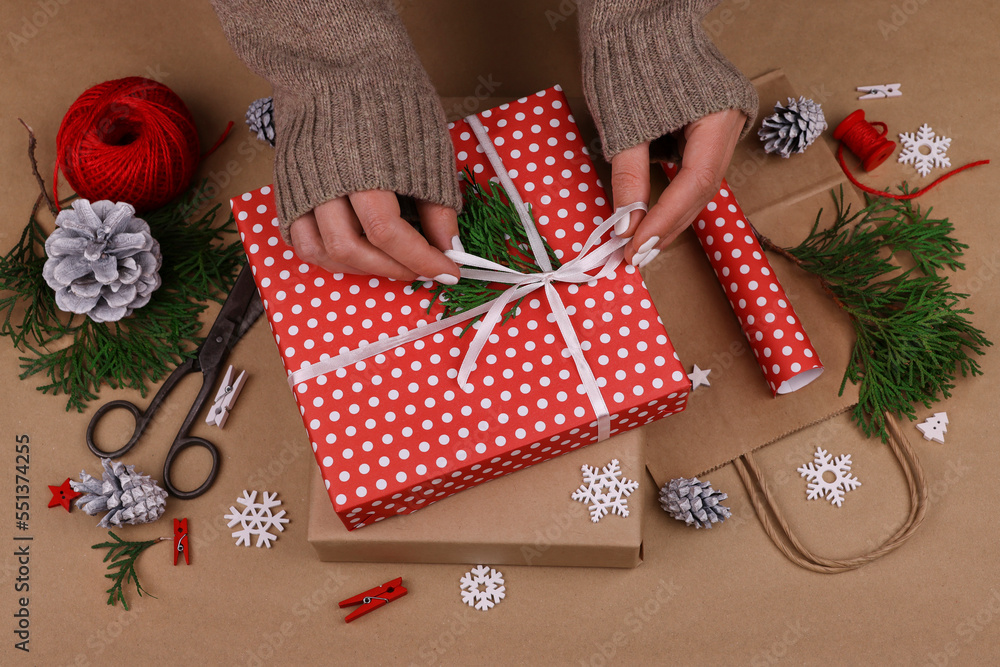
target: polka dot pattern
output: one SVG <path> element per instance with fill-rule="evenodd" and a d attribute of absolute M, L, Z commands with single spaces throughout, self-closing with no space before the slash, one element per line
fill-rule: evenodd
<path fill-rule="evenodd" d="M 820 374 L 823 368 L 822 364 L 776 276 L 762 248 L 727 183 L 723 181 L 721 189 L 695 220 L 693 228 L 736 315 L 773 394 L 786 393 L 802 387 Z M 664 166 L 668 176 L 672 178 L 678 173 L 676 165 L 668 163 Z"/>
<path fill-rule="evenodd" d="M 417 509 L 470 487 L 596 441 L 597 429 L 594 412 L 542 291 L 522 301 L 517 316 L 493 331 L 465 390 L 457 382 L 458 369 L 474 335 L 458 326 L 294 386 L 294 393 L 334 508 L 350 530 Z M 233 207 L 247 254 L 287 373 L 383 338 L 426 325 L 442 314 L 439 305 L 429 311 L 430 291 L 383 278 L 336 274 L 299 262 L 280 239 L 269 187 L 233 199 Z M 638 272 L 624 265 L 599 283 L 557 286 L 610 410 L 612 436 L 685 409 L 690 385 Z M 532 206 L 541 234 L 566 260 L 612 210 L 558 86 L 479 114 L 524 200 Z M 496 177 L 467 124 L 463 121 L 450 126 L 459 170 L 467 167 L 482 180 Z"/>

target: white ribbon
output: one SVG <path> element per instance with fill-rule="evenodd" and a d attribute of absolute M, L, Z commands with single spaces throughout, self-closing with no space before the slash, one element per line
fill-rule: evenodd
<path fill-rule="evenodd" d="M 434 322 L 420 325 L 399 335 L 380 340 L 302 368 L 289 374 L 288 381 L 291 386 L 354 364 L 402 345 L 447 329 L 475 317 L 485 314 L 464 358 L 457 378 L 460 386 L 465 389 L 478 357 L 508 306 L 540 288 L 544 288 L 552 312 L 597 418 L 599 441 L 610 436 L 610 414 L 592 370 L 587 362 L 566 308 L 553 283 L 585 283 L 607 277 L 624 261 L 624 247 L 629 239 L 614 236 L 599 246 L 601 238 L 621 219 L 636 210 L 647 210 L 642 201 L 621 208 L 595 228 L 575 258 L 553 270 L 544 243 L 533 222 L 530 214 L 479 119 L 474 115 L 467 118 L 509 199 L 521 218 L 536 264 L 542 269 L 537 273 L 522 273 L 509 267 L 461 251 L 449 250 L 445 254 L 462 267 L 462 278 L 512 285 L 493 301 Z"/>

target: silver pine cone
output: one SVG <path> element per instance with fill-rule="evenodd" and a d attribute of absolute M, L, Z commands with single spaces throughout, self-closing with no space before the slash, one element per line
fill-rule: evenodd
<path fill-rule="evenodd" d="M 87 315 L 96 322 L 117 321 L 148 303 L 153 293 L 161 284 L 159 273 L 162 261 L 159 244 L 152 236 L 148 224 L 136 216 L 132 205 L 102 200 L 93 203 L 85 199 L 76 199 L 71 208 L 63 209 L 56 218 L 56 228 L 44 243 L 47 256 L 42 273 L 46 282 L 55 292 L 56 305 L 63 311 Z"/>
<path fill-rule="evenodd" d="M 75 503 L 89 515 L 95 515 L 101 512 L 107 512 L 97 526 L 104 527 L 147 523 L 157 520 L 164 513 L 167 494 L 151 477 L 134 471 L 134 466 L 102 459 L 103 473 L 100 481 L 84 471 L 80 473 L 81 482 L 71 481 L 71 488 L 84 494 Z"/>
<path fill-rule="evenodd" d="M 801 153 L 818 138 L 828 126 L 821 106 L 812 100 L 800 96 L 798 100 L 790 97 L 786 105 L 775 104 L 775 113 L 765 118 L 758 132 L 759 137 L 764 143 L 764 148 L 767 153 L 776 153 L 786 159 L 793 153 Z"/>
<path fill-rule="evenodd" d="M 255 133 L 258 139 L 266 142 L 274 148 L 275 142 L 275 131 L 273 119 L 273 97 L 264 97 L 256 100 L 250 104 L 245 116 L 246 123 L 251 131 Z"/>
<path fill-rule="evenodd" d="M 728 498 L 727 494 L 715 491 L 709 482 L 702 482 L 695 478 L 678 478 L 672 480 L 660 490 L 659 500 L 662 508 L 673 518 L 699 528 L 711 528 L 713 523 L 720 523 L 731 515 L 729 508 L 718 503 Z"/>

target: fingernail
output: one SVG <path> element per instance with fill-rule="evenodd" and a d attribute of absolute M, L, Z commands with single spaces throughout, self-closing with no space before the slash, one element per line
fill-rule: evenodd
<path fill-rule="evenodd" d="M 458 235 L 453 236 L 451 241 L 452 249 L 461 252 L 465 252 L 463 244 L 462 244 Z"/>
<path fill-rule="evenodd" d="M 425 282 L 432 280 L 430 278 L 423 276 L 417 276 L 417 280 Z"/>
<path fill-rule="evenodd" d="M 434 280 L 440 283 L 447 285 L 454 285 L 459 282 L 459 278 L 450 274 L 441 274 L 436 276 L 435 276 Z"/>
<path fill-rule="evenodd" d="M 659 242 L 660 238 L 659 236 L 653 236 L 640 246 L 637 252 L 638 253 L 644 254 L 653 248 Z"/>
<path fill-rule="evenodd" d="M 653 249 L 648 252 L 638 265 L 638 268 L 641 269 L 648 264 L 660 253 L 660 249 Z"/>
<path fill-rule="evenodd" d="M 631 212 L 628 217 L 622 219 L 617 222 L 614 230 L 617 236 L 621 236 L 625 234 L 631 226 L 637 226 L 644 216 L 644 212 L 640 210 L 636 210 Z"/>

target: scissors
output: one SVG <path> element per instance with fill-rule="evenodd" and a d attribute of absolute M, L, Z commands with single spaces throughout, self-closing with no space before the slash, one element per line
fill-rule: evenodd
<path fill-rule="evenodd" d="M 130 451 L 137 443 L 163 402 L 179 381 L 192 372 L 202 372 L 203 384 L 167 453 L 163 471 L 164 486 L 171 495 L 181 499 L 190 499 L 200 496 L 211 487 L 217 475 L 219 463 L 218 449 L 214 444 L 202 438 L 188 435 L 192 425 L 214 389 L 227 354 L 254 323 L 264 310 L 249 267 L 245 265 L 195 357 L 187 359 L 174 370 L 154 396 L 148 407 L 143 410 L 128 400 L 113 400 L 101 406 L 90 421 L 86 434 L 87 445 L 94 454 L 102 458 L 118 458 Z M 212 456 L 212 467 L 205 481 L 195 489 L 187 491 L 176 488 L 171 479 L 172 464 L 180 453 L 189 447 L 202 447 Z M 130 440 L 122 447 L 112 452 L 103 451 L 94 442 L 93 435 L 97 425 L 105 415 L 114 410 L 125 410 L 134 417 L 135 427 Z"/>

